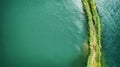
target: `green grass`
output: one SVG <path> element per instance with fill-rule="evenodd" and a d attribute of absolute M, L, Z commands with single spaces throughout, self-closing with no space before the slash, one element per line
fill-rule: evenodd
<path fill-rule="evenodd" d="M 82 0 L 82 1 L 84 8 L 85 11 L 88 19 L 89 33 L 89 45 L 90 51 L 87 64 L 87 67 L 101 67 L 101 27 L 100 18 L 96 9 L 96 6 L 94 0 Z"/>

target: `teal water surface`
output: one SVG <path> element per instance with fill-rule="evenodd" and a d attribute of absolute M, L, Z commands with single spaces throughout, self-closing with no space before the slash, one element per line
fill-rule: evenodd
<path fill-rule="evenodd" d="M 108 67 L 120 67 L 120 3 L 119 5 L 120 1 L 120 0 L 108 0 L 110 1 L 104 0 L 95 0 L 96 2 L 97 7 L 99 12 L 100 18 L 101 16 L 102 30 L 102 49 L 103 55 L 105 59 L 106 63 Z"/>
<path fill-rule="evenodd" d="M 87 18 L 84 12 L 81 0 L 0 0 L 0 52 L 0 67 L 86 67 L 87 57 L 88 56 L 84 54 L 89 52 L 84 50 L 86 47 L 84 45 L 87 41 L 88 37 L 87 24 Z M 102 28 L 102 55 L 105 59 L 106 64 L 110 67 L 120 67 L 120 37 L 120 7 L 120 1 L 118 0 L 99 0 L 95 0 L 99 15 L 100 15 Z"/>
<path fill-rule="evenodd" d="M 0 38 L 1 42 L 0 43 L 0 63 L 1 67 L 85 67 L 87 60 L 86 56 L 84 56 L 84 52 L 83 50 L 84 44 L 87 40 L 87 22 L 85 16 L 85 14 L 82 7 L 81 1 L 75 0 L 2 0 L 1 3 L 2 8 L 1 9 L 1 14 L 2 18 L 0 22 L 0 32 L 1 30 Z"/>

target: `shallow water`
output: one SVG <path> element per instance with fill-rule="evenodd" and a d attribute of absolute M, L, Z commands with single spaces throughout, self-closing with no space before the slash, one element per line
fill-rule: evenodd
<path fill-rule="evenodd" d="M 82 8 L 82 5 L 80 1 L 74 0 L 76 1 L 70 0 L 44 0 L 3 0 L 2 3 L 2 13 L 1 11 L 2 16 L 1 29 L 1 33 L 0 37 L 1 41 L 0 45 L 1 47 L 1 58 L 0 62 L 1 66 L 8 67 L 56 67 L 80 67 L 80 66 L 84 67 L 86 64 L 86 59 L 83 54 L 83 46 L 85 43 L 87 39 L 87 22 L 85 18 L 85 14 Z"/>

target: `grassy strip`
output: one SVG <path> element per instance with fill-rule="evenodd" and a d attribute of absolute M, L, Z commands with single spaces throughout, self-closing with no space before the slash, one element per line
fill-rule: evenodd
<path fill-rule="evenodd" d="M 91 4 L 91 9 L 93 17 L 93 20 L 95 23 L 97 35 L 97 42 L 96 49 L 97 53 L 96 51 L 97 55 L 97 58 L 96 56 L 97 59 L 96 58 L 97 61 L 98 62 L 97 67 L 101 67 L 101 27 L 100 18 L 96 9 L 96 6 L 94 0 L 89 0 L 90 6 Z"/>
<path fill-rule="evenodd" d="M 96 9 L 96 4 L 95 6 L 94 0 L 82 0 L 82 1 L 84 8 L 85 11 L 87 15 L 88 19 L 89 33 L 89 40 L 90 52 L 88 60 L 87 67 L 101 67 L 101 49 L 100 51 L 101 47 L 101 28 L 100 19 Z"/>

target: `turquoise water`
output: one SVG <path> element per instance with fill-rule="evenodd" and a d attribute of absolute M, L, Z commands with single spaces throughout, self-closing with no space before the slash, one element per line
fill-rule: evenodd
<path fill-rule="evenodd" d="M 87 51 L 84 51 L 84 45 L 88 38 L 87 23 L 87 19 L 83 10 L 82 4 L 80 0 L 0 0 L 0 13 L 1 17 L 0 22 L 0 67 L 86 67 L 86 65 L 87 59 L 85 54 L 84 56 L 84 52 L 87 53 Z M 102 54 L 106 61 L 106 64 L 110 67 L 120 67 L 120 33 L 120 5 L 120 1 L 118 0 L 111 0 L 107 1 L 103 0 L 95 0 L 96 2 L 97 8 L 101 19 L 102 27 Z"/>
<path fill-rule="evenodd" d="M 0 61 L 1 67 L 84 67 L 86 64 L 86 58 L 83 54 L 83 44 L 86 42 L 87 38 L 87 22 L 85 18 L 85 14 L 82 8 L 82 5 L 80 1 L 74 0 L 26 0 L 3 0 L 2 3 L 2 8 L 1 13 L 2 19 L 0 25 L 1 23 L 1 44 L 0 42 L 1 50 L 1 59 Z"/>

